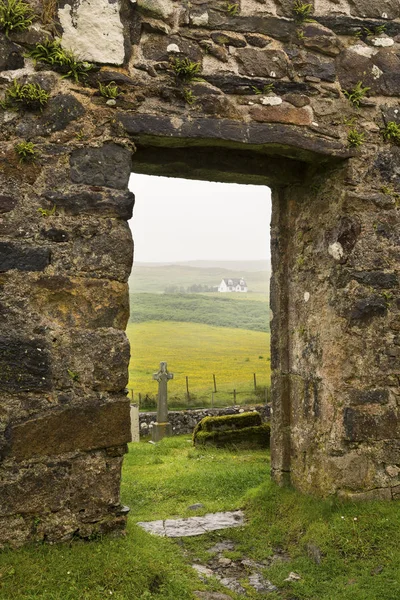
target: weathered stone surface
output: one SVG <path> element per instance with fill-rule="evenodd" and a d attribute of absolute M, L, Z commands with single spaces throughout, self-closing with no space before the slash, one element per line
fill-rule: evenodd
<path fill-rule="evenodd" d="M 127 285 L 116 281 L 106 281 L 98 279 L 82 278 L 73 278 L 62 276 L 40 276 L 30 287 L 32 306 L 40 314 L 46 313 L 46 320 L 54 326 L 75 328 L 79 327 L 87 329 L 106 328 L 110 327 L 125 330 L 129 315 L 129 299 Z"/>
<path fill-rule="evenodd" d="M 329 56 L 337 56 L 340 52 L 341 48 L 341 44 L 339 39 L 331 30 L 316 23 L 306 23 L 302 29 L 304 36 L 302 40 L 305 47 L 314 50 L 318 51 Z"/>
<path fill-rule="evenodd" d="M 22 271 L 42 271 L 50 264 L 50 249 L 34 246 L 22 245 L 18 243 L 8 242 L 0 242 L 0 272 L 4 272 L 15 269 Z"/>
<path fill-rule="evenodd" d="M 195 62 L 201 61 L 203 56 L 200 47 L 196 42 L 177 36 L 151 35 L 143 42 L 141 49 L 144 57 L 154 61 L 168 61 L 171 56 L 181 55 Z"/>
<path fill-rule="evenodd" d="M 365 412 L 360 409 L 352 408 L 346 408 L 344 412 L 344 422 L 347 440 L 354 441 L 381 440 L 391 438 L 398 438 L 400 434 L 400 419 L 397 411 L 393 409 L 387 409 L 383 412 L 377 413 L 378 414 Z"/>
<path fill-rule="evenodd" d="M 153 16 L 162 20 L 169 21 L 173 15 L 174 11 L 174 6 L 172 0 L 138 0 L 137 4 L 140 11 L 147 15 Z"/>
<path fill-rule="evenodd" d="M 312 77 L 329 82 L 334 82 L 336 78 L 336 71 L 335 62 L 326 58 L 327 57 L 322 58 L 316 54 L 302 50 L 296 49 L 288 49 L 288 55 L 298 76 L 303 77 Z"/>
<path fill-rule="evenodd" d="M 50 390 L 52 383 L 51 362 L 50 357 L 49 348 L 43 339 L 35 338 L 30 339 L 22 336 L 18 337 L 15 335 L 9 334 L 0 336 L 0 389 L 4 391 L 33 391 Z"/>
<path fill-rule="evenodd" d="M 191 517 L 179 519 L 168 519 L 164 521 L 144 522 L 136 523 L 145 530 L 153 534 L 163 537 L 173 537 L 171 538 L 202 535 L 210 531 L 214 531 L 234 527 L 242 526 L 244 522 L 244 515 L 242 511 L 236 510 L 237 511 L 213 513 L 207 514 L 202 517 Z"/>
<path fill-rule="evenodd" d="M 24 65 L 23 48 L 8 39 L 5 35 L 0 33 L 0 71 L 21 69 Z"/>
<path fill-rule="evenodd" d="M 380 19 L 396 19 L 400 18 L 400 8 L 396 0 L 350 0 L 351 14 L 358 17 L 366 17 Z"/>
<path fill-rule="evenodd" d="M 387 302 L 383 296 L 378 296 L 374 295 L 356 301 L 349 314 L 350 321 L 355 324 L 369 323 L 372 318 L 386 315 L 388 308 Z"/>
<path fill-rule="evenodd" d="M 397 273 L 387 273 L 380 271 L 369 271 L 367 272 L 353 272 L 351 275 L 352 278 L 366 286 L 370 286 L 374 288 L 385 289 L 389 289 L 393 288 L 398 287 L 399 283 Z"/>
<path fill-rule="evenodd" d="M 74 183 L 109 187 L 119 189 L 126 189 L 131 171 L 131 152 L 127 149 L 115 144 L 107 144 L 98 148 L 88 148 L 76 150 L 70 155 L 71 179 Z"/>
<path fill-rule="evenodd" d="M 6 195 L 0 195 L 0 213 L 5 213 L 9 212 L 14 209 L 17 203 L 17 199 L 12 196 Z"/>
<path fill-rule="evenodd" d="M 47 136 L 56 131 L 63 130 L 72 122 L 78 119 L 84 115 L 85 111 L 82 105 L 73 95 L 62 94 L 50 99 L 46 107 L 39 117 L 28 118 L 17 126 L 16 131 L 20 136 L 28 138 L 35 135 Z"/>
<path fill-rule="evenodd" d="M 53 376 L 58 389 L 68 389 L 78 386 L 78 388 L 89 386 L 96 391 L 120 392 L 124 390 L 128 382 L 128 366 L 130 354 L 129 342 L 124 332 L 118 330 L 97 328 L 87 330 L 73 329 L 69 332 L 60 334 L 54 339 L 53 354 Z"/>
<path fill-rule="evenodd" d="M 306 125 L 310 125 L 313 117 L 312 110 L 307 106 L 303 108 L 297 108 L 288 103 L 285 102 L 277 106 L 255 106 L 250 109 L 250 114 L 253 119 L 258 122 L 273 122 L 284 123 L 303 126 Z"/>
<path fill-rule="evenodd" d="M 141 134 L 148 136 L 173 136 L 180 138 L 197 138 L 225 140 L 235 142 L 244 142 L 257 145 L 277 144 L 282 147 L 300 147 L 305 150 L 313 153 L 331 156 L 350 156 L 351 152 L 341 144 L 315 135 L 306 136 L 293 127 L 287 125 L 271 124 L 249 124 L 237 123 L 224 119 L 211 119 L 199 118 L 184 122 L 180 128 L 176 127 L 174 123 L 167 117 L 148 115 L 121 114 L 117 116 L 128 133 L 137 136 Z"/>
<path fill-rule="evenodd" d="M 61 208 L 68 213 L 73 215 L 84 214 L 94 214 L 118 217 L 127 220 L 131 219 L 135 198 L 134 194 L 129 191 L 110 191 L 109 189 L 98 186 L 91 190 L 84 187 L 77 187 L 68 193 L 57 192 L 49 190 L 45 192 L 45 197 L 55 203 L 57 207 Z"/>
<path fill-rule="evenodd" d="M 389 400 L 389 393 L 387 389 L 382 389 L 360 390 L 354 389 L 349 392 L 349 398 L 352 405 L 377 404 L 387 404 Z"/>
<path fill-rule="evenodd" d="M 74 451 L 84 451 L 124 444 L 130 440 L 130 418 L 129 408 L 130 404 L 128 398 L 117 398 L 109 402 L 79 407 L 73 407 L 54 410 L 47 414 L 18 424 L 10 424 L 6 432 L 10 453 L 19 461 L 42 456 L 51 456 Z"/>
<path fill-rule="evenodd" d="M 246 40 L 249 45 L 261 48 L 265 48 L 267 46 L 272 42 L 272 38 L 269 37 L 261 34 L 254 33 L 250 33 L 245 35 Z"/>
<path fill-rule="evenodd" d="M 257 50 L 253 48 L 246 48 L 237 50 L 237 56 L 239 63 L 239 73 L 248 76 L 252 76 L 269 77 L 275 79 L 279 79 L 285 77 L 288 72 L 288 58 L 284 52 L 270 49 Z"/>
<path fill-rule="evenodd" d="M 239 48 L 242 48 L 246 46 L 246 40 L 244 36 L 240 34 L 221 31 L 211 33 L 211 38 L 216 44 L 223 45 L 231 46 Z"/>
<path fill-rule="evenodd" d="M 109 64 L 123 64 L 125 56 L 125 45 L 123 26 L 119 12 L 120 4 L 111 0 L 93 0 L 89 3 L 82 0 L 77 0 L 72 4 L 65 3 L 58 9 L 58 15 L 63 32 L 62 37 L 63 46 L 72 49 L 83 60 Z"/>

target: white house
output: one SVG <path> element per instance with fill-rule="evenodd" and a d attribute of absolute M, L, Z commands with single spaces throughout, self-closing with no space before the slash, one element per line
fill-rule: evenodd
<path fill-rule="evenodd" d="M 242 278 L 238 279 L 239 278 L 224 278 L 218 287 L 218 292 L 248 292 L 247 282 Z"/>

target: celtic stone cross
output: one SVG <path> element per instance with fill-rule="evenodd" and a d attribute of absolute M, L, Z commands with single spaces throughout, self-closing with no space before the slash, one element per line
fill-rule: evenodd
<path fill-rule="evenodd" d="M 153 380 L 157 380 L 159 385 L 158 392 L 157 421 L 153 426 L 152 433 L 152 441 L 158 441 L 166 436 L 171 435 L 172 431 L 171 425 L 168 421 L 168 405 L 167 398 L 168 400 L 167 384 L 170 379 L 173 379 L 173 374 L 168 372 L 166 362 L 160 362 L 160 368 L 158 372 L 153 374 Z"/>

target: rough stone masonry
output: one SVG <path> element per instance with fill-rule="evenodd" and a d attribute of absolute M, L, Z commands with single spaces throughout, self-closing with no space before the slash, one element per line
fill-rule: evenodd
<path fill-rule="evenodd" d="M 11 29 L 0 33 L 0 432 L 0 544 L 20 545 L 30 540 L 56 541 L 124 527 L 126 517 L 119 504 L 120 468 L 129 437 L 129 401 L 125 395 L 129 349 L 124 330 L 128 316 L 128 280 L 132 259 L 132 241 L 128 225 L 134 198 L 127 188 L 130 172 L 271 185 L 273 192 L 272 245 L 273 266 L 272 299 L 273 428 L 271 473 L 278 483 L 289 482 L 305 493 L 367 499 L 400 497 L 400 306 L 399 283 L 400 239 L 400 5 L 398 0 L 316 0 L 311 6 L 290 0 L 74 0 L 57 2 L 30 0 L 33 14 L 26 30 Z M 56 37 L 80 59 L 59 64 L 42 59 Z M 50 97 L 30 104 L 17 94 L 23 84 L 39 84 Z"/>

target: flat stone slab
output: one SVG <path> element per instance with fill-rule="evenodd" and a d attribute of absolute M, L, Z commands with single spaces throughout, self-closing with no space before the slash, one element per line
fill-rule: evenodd
<path fill-rule="evenodd" d="M 223 529 L 242 526 L 244 523 L 244 515 L 242 511 L 239 510 L 235 511 L 210 513 L 200 517 L 192 517 L 176 519 L 159 520 L 150 522 L 142 522 L 136 523 L 141 527 L 148 532 L 159 536 L 172 538 L 202 535 L 208 532 Z"/>

